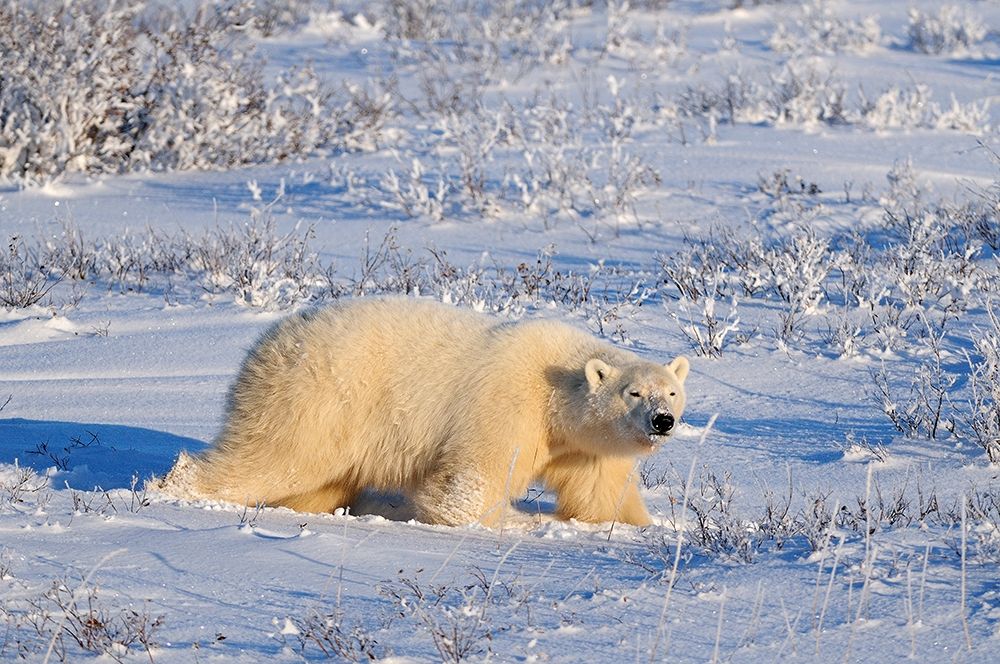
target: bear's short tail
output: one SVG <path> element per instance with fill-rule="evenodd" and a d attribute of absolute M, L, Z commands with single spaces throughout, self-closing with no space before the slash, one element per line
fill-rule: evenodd
<path fill-rule="evenodd" d="M 201 497 L 195 489 L 195 477 L 197 472 L 198 460 L 181 450 L 172 468 L 164 478 L 154 478 L 150 483 L 150 488 L 176 498 L 191 500 Z"/>

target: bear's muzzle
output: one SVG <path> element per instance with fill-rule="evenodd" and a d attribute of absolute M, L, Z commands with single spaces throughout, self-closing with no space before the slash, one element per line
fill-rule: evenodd
<path fill-rule="evenodd" d="M 650 421 L 651 427 L 651 433 L 654 435 L 664 436 L 670 433 L 675 424 L 675 417 L 669 412 L 658 411 L 653 414 Z"/>

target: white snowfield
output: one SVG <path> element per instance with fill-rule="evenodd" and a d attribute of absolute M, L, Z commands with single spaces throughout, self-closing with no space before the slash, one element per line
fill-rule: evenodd
<path fill-rule="evenodd" d="M 994 662 L 1000 648 L 1000 32 L 997 2 L 753 2 L 745 1 L 460 3 L 299 1 L 214 4 L 198 23 L 217 42 L 181 48 L 193 61 L 160 61 L 173 78 L 148 113 L 122 89 L 149 83 L 117 53 L 74 68 L 38 65 L 39 75 L 0 85 L 0 661 L 298 662 L 309 661 Z M 260 332 L 292 310 L 386 292 L 429 298 L 511 319 L 551 318 L 577 326 L 652 360 L 691 357 L 684 423 L 637 470 L 654 527 L 553 521 L 554 496 L 539 485 L 514 498 L 520 511 L 499 529 L 433 527 L 411 520 L 403 497 L 370 495 L 349 513 L 325 514 L 174 499 L 143 488 L 170 469 L 179 452 L 204 450 L 219 430 L 228 386 Z M 100 10 L 94 20 L 55 13 L 56 4 L 18 2 L 0 12 L 0 40 L 10 40 L 13 10 L 51 12 L 64 35 L 162 21 Z M 38 62 L 51 38 L 0 50 L 4 72 Z M 73 11 L 106 7 L 103 0 L 80 0 Z M 100 92 L 83 94 L 88 70 Z"/>

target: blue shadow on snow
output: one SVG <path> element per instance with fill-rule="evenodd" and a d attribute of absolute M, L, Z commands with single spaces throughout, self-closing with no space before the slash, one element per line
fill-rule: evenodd
<path fill-rule="evenodd" d="M 205 442 L 160 431 L 120 425 L 53 421 L 39 421 L 16 418 L 0 419 L 0 464 L 17 464 L 43 474 L 55 468 L 52 478 L 54 487 L 61 488 L 64 482 L 77 489 L 90 490 L 98 486 L 104 489 L 129 487 L 134 475 L 141 482 L 153 475 L 163 475 L 169 470 L 180 450 L 196 451 L 205 447 Z"/>

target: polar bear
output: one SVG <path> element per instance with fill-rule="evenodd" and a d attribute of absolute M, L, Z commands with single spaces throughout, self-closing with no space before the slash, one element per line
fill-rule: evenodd
<path fill-rule="evenodd" d="M 567 325 L 549 320 L 509 323 L 454 306 L 410 298 L 357 299 L 293 315 L 266 332 L 247 357 L 229 394 L 225 424 L 213 447 L 198 457 L 182 456 L 161 486 L 169 492 L 246 504 L 280 505 L 307 512 L 326 512 L 352 503 L 364 488 L 408 494 L 419 520 L 432 524 L 501 526 L 512 500 L 522 496 L 531 482 L 539 480 L 556 493 L 556 517 L 594 522 L 617 521 L 643 526 L 651 521 L 636 484 L 635 459 L 653 451 L 672 435 L 685 407 L 684 385 L 690 363 L 682 356 L 665 365 L 647 361 Z"/>

